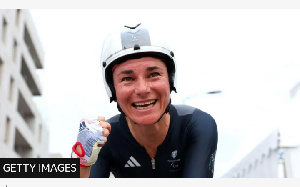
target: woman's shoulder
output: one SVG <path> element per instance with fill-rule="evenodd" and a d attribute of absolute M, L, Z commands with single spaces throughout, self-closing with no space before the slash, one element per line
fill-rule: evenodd
<path fill-rule="evenodd" d="M 214 119 L 209 113 L 205 112 L 198 108 L 192 106 L 186 105 L 173 105 L 173 110 L 175 110 L 177 115 L 183 119 L 184 119 L 185 122 L 188 122 L 188 124 L 201 124 L 201 126 L 210 126 L 215 124 L 215 120 Z"/>
<path fill-rule="evenodd" d="M 111 124 L 111 125 L 114 124 L 119 123 L 119 122 L 121 115 L 122 114 L 118 114 L 116 115 L 115 115 L 108 119 L 107 122 Z"/>
<path fill-rule="evenodd" d="M 201 117 L 207 116 L 205 117 L 211 117 L 211 115 L 206 112 L 205 112 L 198 108 L 192 106 L 186 105 L 172 105 L 176 111 L 176 113 L 180 116 L 191 115 L 195 116 L 194 115 L 198 116 L 201 115 Z"/>

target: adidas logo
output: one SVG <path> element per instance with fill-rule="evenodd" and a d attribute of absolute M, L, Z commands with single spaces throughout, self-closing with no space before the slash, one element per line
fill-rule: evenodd
<path fill-rule="evenodd" d="M 125 167 L 141 167 L 141 165 L 137 162 L 135 158 L 131 156 L 125 165 Z"/>

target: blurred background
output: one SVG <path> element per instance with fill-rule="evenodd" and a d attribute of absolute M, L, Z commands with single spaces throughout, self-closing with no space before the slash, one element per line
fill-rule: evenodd
<path fill-rule="evenodd" d="M 0 129 L 0 157 L 61 157 L 70 158 L 71 148 L 76 141 L 80 118 L 102 115 L 107 119 L 118 113 L 115 102 L 110 104 L 103 84 L 100 60 L 102 43 L 106 35 L 112 30 L 128 25 L 133 26 L 140 23 L 160 29 L 174 52 L 177 63 L 177 92 L 171 95 L 173 104 L 186 104 L 194 106 L 212 115 L 217 122 L 219 136 L 218 149 L 215 161 L 215 177 L 300 177 L 300 163 L 297 159 L 300 155 L 300 91 L 300 39 L 299 10 L 235 9 L 209 9 L 179 10 L 99 9 L 58 9 L 0 9 Z"/>

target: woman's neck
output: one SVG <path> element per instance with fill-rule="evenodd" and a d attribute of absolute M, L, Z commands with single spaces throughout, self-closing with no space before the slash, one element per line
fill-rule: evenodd
<path fill-rule="evenodd" d="M 155 156 L 157 147 L 162 144 L 166 137 L 169 128 L 170 122 L 170 114 L 168 113 L 164 114 L 162 118 L 156 123 L 152 125 L 142 125 L 136 124 L 133 122 L 128 118 L 126 118 L 127 123 L 129 128 L 132 135 L 141 146 L 145 147 L 148 153 L 152 158 Z"/>

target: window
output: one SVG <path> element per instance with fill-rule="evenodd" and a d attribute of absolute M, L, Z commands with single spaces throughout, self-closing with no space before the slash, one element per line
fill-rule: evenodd
<path fill-rule="evenodd" d="M 30 33 L 27 28 L 25 24 L 24 30 L 25 28 L 24 32 L 24 36 L 23 37 L 29 52 L 35 64 L 36 68 L 42 68 L 40 60 L 35 47 L 31 37 Z"/>
<path fill-rule="evenodd" d="M 6 43 L 6 39 L 7 29 L 7 22 L 5 18 L 3 16 L 2 29 L 2 40 L 4 44 Z"/>
<path fill-rule="evenodd" d="M 248 173 L 250 173 L 252 169 L 252 164 L 250 164 L 248 169 Z"/>
<path fill-rule="evenodd" d="M 10 132 L 11 125 L 11 121 L 9 117 L 7 117 L 6 120 L 5 135 L 5 137 L 4 142 L 7 143 L 9 142 Z"/>
<path fill-rule="evenodd" d="M 10 81 L 9 95 L 9 101 L 12 102 L 13 98 L 13 94 L 14 86 L 15 82 L 13 78 L 11 76 Z"/>
<path fill-rule="evenodd" d="M 13 51 L 13 62 L 16 62 L 17 54 L 17 49 L 18 45 L 17 47 L 17 42 L 18 41 L 14 40 Z"/>
<path fill-rule="evenodd" d="M 15 151 L 20 157 L 25 158 L 31 158 L 32 156 L 32 148 L 25 138 L 24 137 L 16 127 L 15 132 L 15 140 L 14 149 Z"/>
<path fill-rule="evenodd" d="M 37 86 L 35 80 L 34 80 L 32 75 L 30 71 L 24 58 L 25 57 L 22 57 L 21 64 L 21 74 L 23 78 L 27 85 L 27 86 L 30 90 L 33 96 L 34 95 L 41 95 L 40 91 Z"/>
<path fill-rule="evenodd" d="M 3 63 L 1 57 L 0 58 L 0 84 L 1 86 L 2 78 L 2 73 Z"/>
<path fill-rule="evenodd" d="M 35 118 L 34 114 L 33 114 L 31 109 L 26 101 L 20 92 L 19 91 L 18 104 L 18 111 L 21 116 L 32 132 L 34 131 Z"/>
<path fill-rule="evenodd" d="M 20 14 L 21 10 L 19 9 L 17 9 L 16 16 L 16 25 L 18 26 L 20 22 Z"/>

